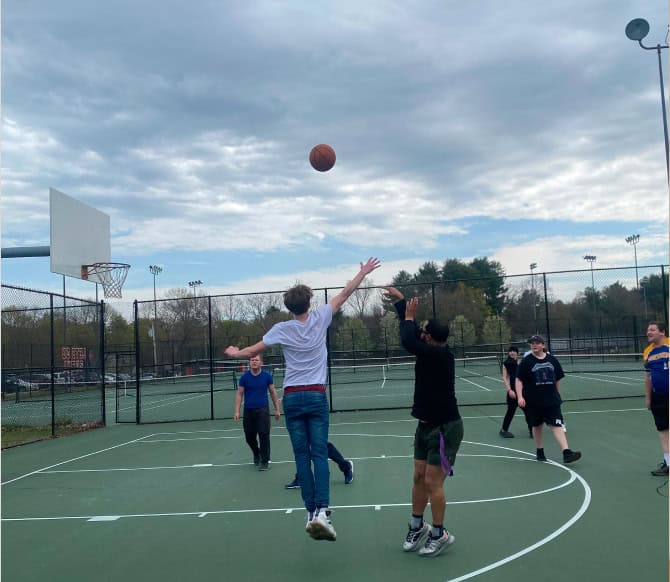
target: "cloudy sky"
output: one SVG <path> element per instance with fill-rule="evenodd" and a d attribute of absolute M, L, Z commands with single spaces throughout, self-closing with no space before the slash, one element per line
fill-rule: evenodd
<path fill-rule="evenodd" d="M 385 265 L 373 278 L 383 284 L 402 268 L 413 273 L 423 261 L 487 256 L 501 262 L 509 274 L 528 273 L 531 261 L 542 271 L 587 268 L 583 254 L 597 255 L 597 267 L 633 265 L 633 250 L 623 239 L 639 232 L 639 265 L 668 263 L 668 197 L 656 54 L 625 38 L 624 28 L 631 19 L 644 16 L 651 24 L 647 45 L 666 41 L 667 5 L 652 0 L 601 0 L 549 2 L 483 0 L 475 2 L 390 0 L 348 1 L 161 0 L 98 2 L 87 0 L 3 0 L 2 5 L 2 247 L 49 245 L 49 190 L 50 186 L 111 215 L 112 260 L 132 264 L 123 299 L 147 299 L 153 294 L 149 264 L 161 265 L 157 294 L 199 278 L 204 293 L 283 289 L 298 279 L 316 287 L 344 283 L 368 256 L 379 256 Z M 62 277 L 51 273 L 49 258 L 3 259 L 3 282 L 41 289 L 62 290 Z M 307 160 L 312 145 L 328 142 L 337 152 L 337 165 L 327 173 L 314 172 Z M 68 278 L 68 294 L 90 297 L 92 285 Z"/>

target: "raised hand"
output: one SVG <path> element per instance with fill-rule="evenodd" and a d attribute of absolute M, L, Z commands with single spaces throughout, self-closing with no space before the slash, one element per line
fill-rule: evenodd
<path fill-rule="evenodd" d="M 415 297 L 410 299 L 407 303 L 406 307 L 405 318 L 407 320 L 416 320 L 416 315 L 418 304 L 418 298 Z"/>
<path fill-rule="evenodd" d="M 383 287 L 384 291 L 385 294 L 392 298 L 396 300 L 400 300 L 404 299 L 404 295 L 396 288 L 391 286 L 385 286 L 387 287 Z"/>
<path fill-rule="evenodd" d="M 366 263 L 360 263 L 360 270 L 366 275 L 370 273 L 381 266 L 379 259 L 375 257 L 370 257 Z"/>

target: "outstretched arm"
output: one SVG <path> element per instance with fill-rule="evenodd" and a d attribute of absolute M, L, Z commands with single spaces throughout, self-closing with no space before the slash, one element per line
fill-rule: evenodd
<path fill-rule="evenodd" d="M 261 340 L 260 342 L 242 349 L 240 349 L 236 346 L 229 346 L 224 350 L 224 354 L 229 357 L 233 358 L 248 359 L 262 352 L 267 347 Z"/>
<path fill-rule="evenodd" d="M 358 273 L 344 288 L 339 294 L 332 298 L 329 302 L 334 312 L 337 312 L 360 284 L 366 276 L 381 265 L 379 259 L 370 257 L 365 264 L 360 263 L 360 269 Z"/>

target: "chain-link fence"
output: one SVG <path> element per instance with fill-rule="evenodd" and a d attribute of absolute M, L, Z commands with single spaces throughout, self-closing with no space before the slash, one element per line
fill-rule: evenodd
<path fill-rule="evenodd" d="M 2 290 L 2 431 L 48 430 L 51 435 L 105 423 L 106 408 L 117 422 L 158 422 L 232 417 L 238 379 L 248 362 L 229 360 L 222 355 L 228 345 L 246 346 L 258 342 L 274 323 L 292 318 L 283 304 L 283 291 L 199 297 L 187 290 L 172 290 L 169 298 L 128 303 L 100 304 L 50 293 L 3 285 Z M 423 282 L 412 280 L 398 286 L 407 297 L 419 297 L 419 319 L 435 317 L 451 326 L 449 344 L 457 359 L 460 404 L 499 403 L 498 386 L 488 388 L 484 383 L 500 381 L 500 363 L 510 344 L 525 350 L 527 338 L 536 332 L 546 336 L 548 349 L 560 358 L 568 374 L 590 380 L 589 388 L 565 393 L 567 398 L 582 398 L 639 395 L 639 381 L 630 379 L 641 369 L 640 355 L 646 343 L 645 332 L 648 320 L 667 321 L 668 276 L 665 265 L 633 268 L 599 269 L 487 278 Z M 328 334 L 329 361 L 328 378 L 331 410 L 396 408 L 410 406 L 413 389 L 413 360 L 400 345 L 398 320 L 392 304 L 377 287 L 358 289 L 334 318 Z M 284 364 L 281 348 L 272 345 L 263 355 L 265 368 L 274 373 L 276 386 L 281 389 Z M 313 307 L 324 304 L 341 290 L 337 288 L 314 289 Z M 105 403 L 104 385 L 110 397 Z"/>
<path fill-rule="evenodd" d="M 450 324 L 450 345 L 465 376 L 499 377 L 500 363 L 510 344 L 526 349 L 527 337 L 538 332 L 546 336 L 548 349 L 558 356 L 569 374 L 621 375 L 640 371 L 640 354 L 646 343 L 645 332 L 648 320 L 667 321 L 667 271 L 665 265 L 632 268 L 600 269 L 533 274 L 489 279 L 466 279 L 423 283 L 414 281 L 398 287 L 407 295 L 419 297 L 419 319 L 435 317 Z M 291 318 L 283 304 L 283 291 L 215 296 L 196 296 L 185 291 L 172 298 L 138 302 L 126 307 L 133 315 L 131 324 L 123 326 L 118 316 L 116 332 L 107 331 L 107 367 L 113 367 L 111 357 L 123 360 L 124 373 L 134 378 L 119 385 L 118 421 L 151 422 L 232 417 L 238 375 L 246 368 L 246 362 L 224 359 L 223 352 L 228 345 L 246 346 L 257 342 L 274 323 Z M 332 410 L 406 407 L 411 404 L 413 370 L 410 356 L 400 346 L 397 317 L 391 303 L 384 298 L 380 288 L 372 287 L 356 290 L 342 311 L 336 314 L 329 330 L 329 385 Z M 609 391 L 609 383 L 629 384 L 603 377 L 600 390 L 569 394 L 571 398 L 639 395 L 639 384 L 631 382 L 629 390 Z M 263 354 L 265 368 L 275 373 L 275 383 L 281 388 L 284 364 L 281 349 L 274 345 Z M 499 394 L 486 389 L 458 396 L 463 404 L 498 402 Z M 314 289 L 313 306 L 321 305 L 339 292 L 337 288 Z"/>
<path fill-rule="evenodd" d="M 96 304 L 85 300 L 2 284 L 2 420 L 3 446 L 18 442 L 83 430 L 103 425 L 105 421 L 105 404 L 103 384 L 104 320 L 104 303 Z"/>

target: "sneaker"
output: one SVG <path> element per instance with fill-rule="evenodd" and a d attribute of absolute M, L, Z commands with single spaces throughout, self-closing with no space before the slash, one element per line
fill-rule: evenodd
<path fill-rule="evenodd" d="M 270 469 L 269 462 L 260 462 L 258 466 L 258 470 L 261 471 L 267 471 Z"/>
<path fill-rule="evenodd" d="M 651 471 L 652 476 L 666 476 L 666 478 L 669 474 L 669 466 L 663 461 L 664 462 L 660 463 L 656 469 Z"/>
<path fill-rule="evenodd" d="M 434 557 L 445 551 L 451 545 L 455 542 L 455 537 L 448 532 L 446 530 L 443 535 L 436 538 L 429 536 L 424 545 L 419 550 L 419 555 L 425 557 Z"/>
<path fill-rule="evenodd" d="M 548 460 L 547 459 L 543 450 L 538 450 L 536 454 L 536 460 L 538 461 L 545 462 Z"/>
<path fill-rule="evenodd" d="M 566 464 L 574 462 L 580 459 L 582 455 L 580 451 L 573 451 L 569 449 L 563 450 L 563 460 Z"/>
<path fill-rule="evenodd" d="M 424 544 L 430 533 L 430 525 L 424 522 L 422 527 L 415 529 L 410 527 L 403 543 L 403 551 L 409 552 L 414 551 Z"/>
<path fill-rule="evenodd" d="M 349 484 L 354 480 L 354 466 L 353 462 L 350 460 L 348 461 L 347 461 L 349 465 L 349 469 L 344 472 L 344 483 L 348 485 Z"/>
<path fill-rule="evenodd" d="M 307 533 L 315 540 L 321 540 L 336 541 L 336 534 L 330 517 L 331 511 L 318 509 L 312 520 L 308 522 L 306 529 Z"/>
<path fill-rule="evenodd" d="M 297 476 L 295 476 L 295 478 L 289 483 L 285 484 L 285 489 L 295 489 L 300 488 L 300 484 Z"/>
<path fill-rule="evenodd" d="M 511 432 L 504 430 L 500 430 L 498 434 L 504 438 L 514 438 L 514 436 Z"/>

